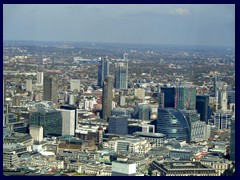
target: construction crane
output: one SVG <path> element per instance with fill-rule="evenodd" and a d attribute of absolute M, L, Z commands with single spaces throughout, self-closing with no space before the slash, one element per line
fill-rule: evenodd
<path fill-rule="evenodd" d="M 186 103 L 186 109 L 188 109 L 189 105 L 190 95 L 192 91 L 193 84 L 191 82 L 190 88 L 188 93 L 188 97 Z"/>

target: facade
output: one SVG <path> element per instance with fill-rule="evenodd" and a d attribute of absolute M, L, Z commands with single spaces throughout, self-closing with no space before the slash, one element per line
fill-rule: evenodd
<path fill-rule="evenodd" d="M 182 141 L 186 141 L 189 142 L 190 140 L 191 131 L 190 129 L 190 125 L 187 119 L 181 111 L 176 109 L 170 108 L 158 108 L 157 127 L 157 133 L 161 133 L 166 134 L 166 137 L 169 138 L 178 140 Z"/>
<path fill-rule="evenodd" d="M 12 167 L 18 167 L 20 165 L 20 161 L 18 156 L 16 152 L 11 150 L 4 149 L 3 154 L 3 167 L 11 168 Z"/>
<path fill-rule="evenodd" d="M 230 140 L 230 159 L 231 161 L 235 161 L 235 117 L 233 117 L 231 121 L 231 125 Z"/>
<path fill-rule="evenodd" d="M 113 134 L 117 134 L 126 135 L 128 132 L 128 121 L 127 117 L 121 116 L 111 116 L 109 119 L 109 133 Z"/>
<path fill-rule="evenodd" d="M 120 63 L 117 68 L 116 72 L 115 73 L 115 88 L 118 89 L 127 89 L 127 67 L 122 63 Z"/>
<path fill-rule="evenodd" d="M 98 86 L 103 87 L 103 83 L 106 78 L 108 77 L 109 73 L 109 60 L 107 58 L 103 58 L 105 59 L 102 59 L 100 65 L 98 67 Z"/>
<path fill-rule="evenodd" d="M 184 114 L 188 121 L 190 125 L 191 134 L 191 138 L 190 141 L 195 142 L 203 141 L 208 139 L 210 137 L 206 134 L 207 132 L 207 126 L 205 122 L 201 121 L 200 120 L 200 114 L 197 113 L 196 110 L 181 110 L 183 114 Z"/>
<path fill-rule="evenodd" d="M 220 100 L 219 98 L 220 102 L 221 110 L 223 111 L 227 111 L 228 108 L 227 107 L 228 102 L 227 99 L 228 101 L 227 90 L 227 86 L 229 85 L 225 84 L 224 84 L 221 91 L 220 92 Z"/>
<path fill-rule="evenodd" d="M 26 79 L 26 91 L 31 92 L 32 90 L 32 79 L 28 79 L 27 81 Z"/>
<path fill-rule="evenodd" d="M 42 86 L 43 84 L 44 79 L 44 75 L 43 72 L 37 72 L 37 85 Z"/>
<path fill-rule="evenodd" d="M 154 160 L 151 166 L 152 166 L 152 168 L 156 170 L 156 174 L 152 174 L 154 175 L 161 176 L 217 176 L 217 172 L 214 169 L 200 163 L 201 162 L 182 161 L 175 161 L 165 162 L 161 163 Z"/>
<path fill-rule="evenodd" d="M 53 78 L 46 76 L 44 77 L 43 90 L 43 100 L 46 101 L 51 101 L 55 103 L 57 103 L 58 99 L 58 94 L 57 89 L 58 89 L 57 85 L 57 81 Z"/>
<path fill-rule="evenodd" d="M 138 136 L 148 140 L 154 143 L 155 147 L 162 147 L 166 138 L 166 135 L 165 135 L 161 133 L 153 133 L 139 132 L 134 133 Z"/>
<path fill-rule="evenodd" d="M 225 129 L 229 128 L 228 124 L 230 123 L 231 119 L 231 114 L 229 113 L 217 112 L 215 113 L 214 114 L 214 125 L 216 129 Z"/>
<path fill-rule="evenodd" d="M 206 124 L 208 121 L 208 112 L 209 100 L 209 96 L 207 95 L 197 95 L 196 98 L 196 108 L 198 113 L 200 113 L 200 120 L 205 122 Z"/>
<path fill-rule="evenodd" d="M 60 113 L 61 111 L 62 119 L 62 136 L 67 135 L 72 135 L 72 136 L 74 135 L 76 120 L 75 114 L 75 110 L 74 109 L 70 110 L 64 109 L 57 109 Z"/>
<path fill-rule="evenodd" d="M 191 86 L 184 85 L 186 86 L 180 86 L 176 87 L 175 102 L 175 108 L 180 109 L 188 109 L 195 110 L 196 108 L 196 86 L 190 85 Z"/>
<path fill-rule="evenodd" d="M 117 116 L 125 116 L 129 118 L 133 117 L 132 116 L 132 112 L 133 114 L 134 110 L 130 108 L 124 108 L 116 107 L 118 108 L 114 108 L 111 112 L 111 115 L 114 116 L 114 115 Z"/>
<path fill-rule="evenodd" d="M 144 100 L 145 98 L 145 89 L 140 88 L 136 88 L 135 90 L 134 88 L 134 96 L 140 99 L 140 100 Z"/>
<path fill-rule="evenodd" d="M 235 103 L 235 91 L 227 91 L 227 100 L 228 104 L 233 103 Z"/>
<path fill-rule="evenodd" d="M 175 91 L 175 87 L 161 87 L 161 94 L 164 94 L 162 95 L 163 99 L 164 100 L 160 100 L 162 101 L 162 106 L 159 107 L 163 107 L 167 108 L 169 107 L 174 108 L 175 106 L 175 96 L 176 92 Z"/>
<path fill-rule="evenodd" d="M 103 83 L 102 101 L 102 118 L 106 120 L 108 120 L 108 119 L 111 115 L 112 107 L 113 91 L 113 79 L 111 77 L 107 77 L 106 81 L 105 79 Z"/>
<path fill-rule="evenodd" d="M 182 160 L 188 161 L 192 161 L 194 157 L 194 155 L 193 151 L 189 150 L 181 149 L 174 149 L 170 150 L 169 156 L 171 159 Z"/>
<path fill-rule="evenodd" d="M 41 126 L 37 126 L 33 125 L 29 127 L 30 133 L 30 134 L 32 137 L 34 141 L 36 141 L 41 142 L 43 139 L 43 128 Z"/>
<path fill-rule="evenodd" d="M 62 114 L 53 107 L 53 103 L 48 101 L 42 101 L 44 102 L 36 103 L 34 106 L 30 114 L 30 118 L 29 125 L 32 126 L 30 125 L 42 126 L 43 128 L 43 135 L 45 136 L 50 135 L 61 136 L 62 134 Z"/>
<path fill-rule="evenodd" d="M 208 154 L 202 157 L 200 161 L 202 165 L 203 164 L 206 165 L 215 169 L 218 175 L 219 176 L 223 175 L 224 171 L 233 167 L 232 162 L 226 159 L 214 156 L 210 154 Z"/>
<path fill-rule="evenodd" d="M 143 138 L 128 138 L 124 139 L 120 139 L 114 142 L 115 146 L 113 147 L 115 148 L 114 151 L 117 152 L 126 152 L 133 153 L 144 154 L 150 151 L 151 150 L 151 146 L 149 141 Z"/>
<path fill-rule="evenodd" d="M 112 176 L 135 176 L 136 172 L 136 163 L 132 161 L 113 161 L 112 164 Z"/>
<path fill-rule="evenodd" d="M 121 106 L 125 106 L 126 104 L 126 97 L 122 95 L 120 95 L 119 98 L 119 105 Z"/>
<path fill-rule="evenodd" d="M 80 80 L 78 79 L 71 79 L 70 82 L 70 89 L 71 91 L 78 90 L 76 91 L 80 92 Z"/>
<path fill-rule="evenodd" d="M 142 103 L 138 103 L 133 113 L 133 117 L 137 119 L 148 120 L 150 120 L 151 113 L 151 109 L 149 105 L 147 104 Z"/>

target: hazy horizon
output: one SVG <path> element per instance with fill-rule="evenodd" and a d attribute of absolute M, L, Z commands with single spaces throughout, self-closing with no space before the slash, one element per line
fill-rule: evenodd
<path fill-rule="evenodd" d="M 153 5 L 149 4 L 144 5 L 136 4 L 121 5 L 107 4 L 80 4 L 82 5 L 64 4 L 60 5 L 56 4 L 43 5 L 43 4 L 38 5 L 20 4 L 17 5 L 3 4 L 3 40 L 22 41 L 68 42 L 105 43 L 140 44 L 165 45 L 210 46 L 235 47 L 235 5 L 231 4 L 178 4 L 174 5 L 162 4 Z"/>

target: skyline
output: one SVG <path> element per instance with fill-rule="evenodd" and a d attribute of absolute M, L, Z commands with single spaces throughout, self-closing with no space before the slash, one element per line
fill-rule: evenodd
<path fill-rule="evenodd" d="M 97 4 L 85 4 L 77 5 L 69 4 L 39 5 L 21 4 L 15 5 L 3 4 L 3 40 L 52 41 L 85 42 L 129 43 L 154 44 L 188 45 L 225 46 L 235 47 L 235 5 L 231 4 L 216 4 L 212 5 L 206 4 L 178 4 L 174 5 L 162 4 L 153 5 L 149 4 L 144 5 L 136 4 L 121 5 Z"/>

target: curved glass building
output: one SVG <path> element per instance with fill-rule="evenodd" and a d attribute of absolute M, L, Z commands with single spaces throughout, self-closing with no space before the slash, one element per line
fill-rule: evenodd
<path fill-rule="evenodd" d="M 190 140 L 190 125 L 183 113 L 180 110 L 172 108 L 158 108 L 157 128 L 157 132 L 160 133 L 166 134 L 166 137 L 169 138 L 178 140 L 182 141 L 186 141 L 189 142 Z"/>

